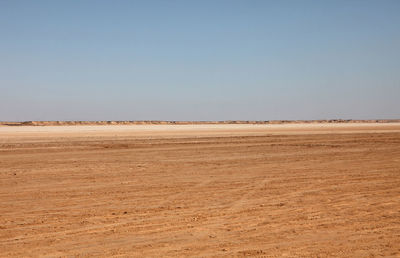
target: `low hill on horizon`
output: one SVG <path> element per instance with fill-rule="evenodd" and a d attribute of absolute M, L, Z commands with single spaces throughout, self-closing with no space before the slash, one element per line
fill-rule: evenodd
<path fill-rule="evenodd" d="M 391 123 L 400 122 L 400 119 L 377 119 L 363 120 L 341 119 L 329 119 L 327 120 L 267 120 L 263 121 L 237 120 L 215 121 L 163 121 L 153 120 L 111 121 L 30 121 L 12 122 L 6 121 L 0 122 L 0 126 L 46 126 L 87 125 L 169 125 L 167 124 L 176 125 L 201 124 L 287 124 L 310 123 Z"/>

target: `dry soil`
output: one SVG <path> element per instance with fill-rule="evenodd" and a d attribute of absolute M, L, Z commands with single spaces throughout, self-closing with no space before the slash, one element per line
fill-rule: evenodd
<path fill-rule="evenodd" d="M 400 256 L 400 124 L 369 124 L 266 125 L 147 125 L 23 127 L 0 126 L 0 257 L 35 256 L 72 256 L 169 257 L 184 256 L 209 257 L 255 256 L 262 257 L 339 257 Z"/>

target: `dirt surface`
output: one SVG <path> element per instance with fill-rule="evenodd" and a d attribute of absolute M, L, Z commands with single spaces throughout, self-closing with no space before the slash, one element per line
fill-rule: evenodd
<path fill-rule="evenodd" d="M 377 256 L 400 257 L 400 124 L 369 124 L 268 125 L 175 125 L 15 127 L 0 127 L 0 257 L 35 256 L 77 256 L 164 257 L 168 256 L 225 257 L 255 256 L 260 257 L 364 257 Z"/>

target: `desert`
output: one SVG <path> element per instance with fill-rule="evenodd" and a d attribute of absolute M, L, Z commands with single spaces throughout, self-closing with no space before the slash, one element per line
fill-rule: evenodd
<path fill-rule="evenodd" d="M 234 1 L 230 0 L 174 1 L 147 0 L 121 1 L 25 1 L 2 0 L 0 7 L 0 257 L 332 257 L 400 257 L 400 0 L 377 1 Z"/>
<path fill-rule="evenodd" d="M 184 256 L 205 257 L 373 257 L 377 256 L 396 257 L 400 256 L 400 122 L 369 122 L 352 123 L 298 123 L 254 124 L 216 123 L 170 124 L 111 124 L 23 126 L 0 125 L 0 257 L 88 257 L 180 257 Z"/>

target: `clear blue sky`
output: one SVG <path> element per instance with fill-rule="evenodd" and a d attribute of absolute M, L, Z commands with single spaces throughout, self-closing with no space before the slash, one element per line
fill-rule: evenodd
<path fill-rule="evenodd" d="M 351 118 L 355 119 L 400 118 L 400 0 L 290 1 L 217 0 L 103 1 L 34 1 L 0 0 L 0 120 L 248 120 Z"/>

